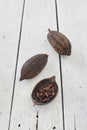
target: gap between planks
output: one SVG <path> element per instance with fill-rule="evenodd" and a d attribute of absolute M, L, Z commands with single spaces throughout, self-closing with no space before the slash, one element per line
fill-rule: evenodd
<path fill-rule="evenodd" d="M 74 113 L 74 130 L 76 130 L 76 118 Z"/>
<path fill-rule="evenodd" d="M 61 55 L 59 55 L 59 62 L 60 72 L 60 76 L 61 88 L 61 92 L 62 106 L 62 111 L 63 125 L 63 130 L 65 130 L 65 120 L 64 107 L 64 98 L 63 94 L 64 96 L 63 91 L 63 84 L 62 71 L 62 66 L 61 59 Z M 55 4 L 56 16 L 57 30 L 58 32 L 59 30 L 59 26 L 58 13 L 58 9 L 57 0 L 55 0 Z"/>
<path fill-rule="evenodd" d="M 17 56 L 16 60 L 15 71 L 14 77 L 13 88 L 12 94 L 11 101 L 10 113 L 9 118 L 8 130 L 10 130 L 11 119 L 12 113 L 13 102 L 14 98 L 15 88 L 16 76 L 17 72 L 17 68 L 19 55 L 20 46 L 21 40 L 22 31 L 23 19 L 25 6 L 25 0 L 23 0 L 22 14 L 21 19 L 20 30 L 19 34 L 18 47 L 17 54 L 16 58 Z"/>
<path fill-rule="evenodd" d="M 36 130 L 38 130 L 38 122 L 39 114 L 39 110 L 37 111 L 36 120 L 37 118 L 36 123 Z M 39 106 L 38 105 L 38 107 L 39 107 Z"/>

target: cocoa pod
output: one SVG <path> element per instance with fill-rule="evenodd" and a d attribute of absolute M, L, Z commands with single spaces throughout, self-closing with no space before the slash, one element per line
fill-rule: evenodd
<path fill-rule="evenodd" d="M 36 55 L 32 57 L 24 63 L 23 68 L 22 66 L 21 72 L 20 81 L 24 79 L 30 79 L 34 77 L 40 73 L 43 69 L 47 63 L 48 57 L 48 55 L 46 54 L 39 54 L 37 55 Z"/>
<path fill-rule="evenodd" d="M 42 80 L 38 83 L 36 85 L 32 92 L 32 95 L 31 95 L 33 103 L 35 104 L 33 105 L 43 105 L 51 102 L 56 96 L 58 92 L 58 88 L 57 84 L 55 80 L 55 76 L 50 77 L 52 78 L 47 78 Z"/>
<path fill-rule="evenodd" d="M 71 55 L 71 44 L 67 37 L 63 34 L 57 31 L 51 31 L 49 28 L 49 32 L 47 36 L 49 43 L 52 45 L 56 52 L 60 54 L 61 55 L 69 55 L 67 56 Z"/>

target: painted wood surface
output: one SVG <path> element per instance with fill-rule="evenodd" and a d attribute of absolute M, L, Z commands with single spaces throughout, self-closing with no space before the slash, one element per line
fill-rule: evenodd
<path fill-rule="evenodd" d="M 7 1 L 5 0 L 2 1 L 0 0 L 0 130 L 6 130 L 8 129 L 8 125 L 10 112 L 11 99 L 13 86 L 14 79 L 14 75 L 15 69 L 16 59 L 18 43 L 19 34 L 20 24 L 22 8 L 22 0 L 14 0 L 16 1 L 10 0 Z"/>
<path fill-rule="evenodd" d="M 47 39 L 48 28 L 52 29 L 57 30 L 57 22 L 55 1 L 47 0 L 48 1 L 40 0 L 37 1 L 33 0 L 16 0 L 14 1 L 10 0 L 6 1 L 0 1 L 0 60 L 1 58 L 0 67 L 0 118 L 0 130 L 25 130 L 23 129 L 30 130 L 54 130 L 52 129 L 61 130 L 86 130 L 87 126 L 87 97 L 86 93 L 87 87 L 86 88 L 87 80 L 87 73 L 86 69 L 87 63 L 86 59 L 87 55 L 87 47 L 86 43 L 87 39 L 86 35 L 87 31 L 87 25 L 86 27 L 87 19 L 87 1 L 85 0 L 78 1 L 72 0 L 74 1 L 68 0 L 65 1 L 61 0 L 57 0 L 58 8 L 58 14 L 59 31 L 63 33 L 70 39 L 72 46 L 72 54 L 70 57 L 66 56 L 59 57 L 57 53 L 53 49 L 48 42 Z M 33 89 L 37 82 L 45 78 L 52 77 L 50 76 L 56 75 L 56 81 L 59 87 L 59 92 L 55 100 L 48 105 L 38 106 L 33 106 L 33 103 L 31 99 L 31 94 Z M 19 81 L 21 68 L 24 62 L 32 56 L 39 53 L 46 53 L 49 55 L 47 64 L 43 71 L 36 77 L 30 80 Z M 62 67 L 62 80 L 63 84 L 61 87 L 61 82 L 60 71 L 61 67 L 60 64 L 60 60 Z M 62 116 L 64 112 L 64 121 Z M 62 95 L 61 91 L 63 89 L 63 95 Z"/>
<path fill-rule="evenodd" d="M 86 130 L 87 128 L 87 87 L 87 68 L 86 70 L 87 62 L 87 12 L 87 1 L 85 0 L 80 0 L 82 1 L 76 0 L 72 0 L 74 1 L 69 0 L 63 1 L 65 0 L 60 0 L 58 1 L 59 21 L 60 31 L 64 33 L 70 40 L 72 44 L 72 55 L 69 57 L 62 57 L 62 71 L 63 81 L 64 97 L 65 115 L 65 126 L 66 130 Z"/>
<path fill-rule="evenodd" d="M 59 63 L 59 59 L 58 55 L 53 49 L 48 42 L 47 39 L 48 28 L 55 29 L 56 31 L 56 20 L 55 5 L 55 1 L 49 1 L 51 0 L 46 1 L 42 0 L 38 0 L 37 2 L 34 0 L 26 0 L 25 5 L 24 18 L 22 34 L 21 40 L 19 57 L 17 74 L 17 78 L 15 86 L 16 87 L 15 90 L 14 102 L 13 107 L 11 125 L 10 130 L 20 130 L 18 129 L 25 130 L 23 129 L 30 130 L 45 130 L 50 130 L 55 128 L 58 129 L 62 130 L 62 112 L 61 97 L 60 76 Z M 59 93 L 55 100 L 49 104 L 48 105 L 40 106 L 33 106 L 33 103 L 31 99 L 31 94 L 33 89 L 36 84 L 36 83 L 45 78 L 53 76 L 54 75 L 56 76 L 56 80 L 58 84 L 59 88 Z M 24 62 L 32 56 L 37 54 L 40 53 L 45 53 L 49 55 L 48 62 L 46 66 L 42 72 L 36 77 L 30 80 L 19 81 L 21 68 Z M 37 112 L 38 114 L 38 120 L 37 117 Z"/>

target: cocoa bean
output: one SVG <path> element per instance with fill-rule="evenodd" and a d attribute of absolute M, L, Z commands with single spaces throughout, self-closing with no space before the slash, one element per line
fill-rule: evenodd
<path fill-rule="evenodd" d="M 25 79 L 29 79 L 33 78 L 39 74 L 43 69 L 47 63 L 48 57 L 48 55 L 46 54 L 39 54 L 37 55 L 36 55 L 32 57 L 24 63 L 23 68 L 22 66 L 21 72 L 20 81 Z"/>
<path fill-rule="evenodd" d="M 60 54 L 61 55 L 69 55 L 67 56 L 71 55 L 71 44 L 67 37 L 63 34 L 57 31 L 51 31 L 49 28 L 49 32 L 47 36 L 49 43 L 52 45 L 56 52 Z"/>

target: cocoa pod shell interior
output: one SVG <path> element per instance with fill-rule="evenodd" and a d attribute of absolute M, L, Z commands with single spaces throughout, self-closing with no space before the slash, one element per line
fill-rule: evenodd
<path fill-rule="evenodd" d="M 32 92 L 32 95 L 31 95 L 33 103 L 36 105 L 42 105 L 50 103 L 57 95 L 58 91 L 58 86 L 55 80 L 55 76 L 50 77 L 52 78 L 47 78 L 42 80 L 38 83 L 36 85 Z"/>

